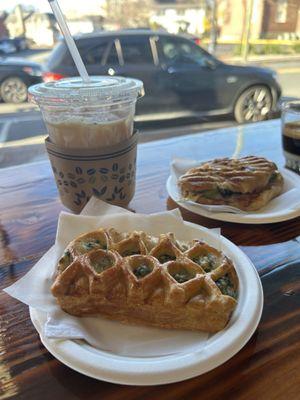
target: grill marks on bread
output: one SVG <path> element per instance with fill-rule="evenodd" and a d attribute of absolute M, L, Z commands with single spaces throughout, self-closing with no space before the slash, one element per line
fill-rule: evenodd
<path fill-rule="evenodd" d="M 249 193 L 258 192 L 265 188 L 274 172 L 277 171 L 277 165 L 261 157 L 249 156 L 238 159 L 230 159 L 228 158 L 218 159 L 208 162 L 202 164 L 198 167 L 190 169 L 187 173 L 182 176 L 179 181 L 180 185 L 186 187 L 184 188 L 198 191 L 219 188 L 230 190 L 233 192 L 242 193 Z"/>
<path fill-rule="evenodd" d="M 281 193 L 283 186 L 283 179 L 275 163 L 269 161 L 261 157 L 249 156 L 238 159 L 232 159 L 226 158 L 213 160 L 202 164 L 198 167 L 190 169 L 179 179 L 178 184 L 183 198 L 202 204 L 215 205 L 230 205 L 246 211 L 254 211 L 264 206 L 273 198 Z"/>

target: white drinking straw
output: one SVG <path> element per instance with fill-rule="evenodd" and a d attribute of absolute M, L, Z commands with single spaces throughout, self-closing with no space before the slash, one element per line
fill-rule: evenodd
<path fill-rule="evenodd" d="M 65 39 L 70 52 L 78 71 L 82 79 L 86 83 L 90 83 L 90 78 L 88 74 L 85 66 L 80 55 L 76 45 L 67 25 L 65 19 L 57 1 L 58 0 L 48 0 L 49 3 Z"/>

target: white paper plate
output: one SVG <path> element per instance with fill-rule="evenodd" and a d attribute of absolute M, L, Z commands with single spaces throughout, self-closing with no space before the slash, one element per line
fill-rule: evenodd
<path fill-rule="evenodd" d="M 206 346 L 198 352 L 183 352 L 165 356 L 155 357 L 127 357 L 96 349 L 80 340 L 60 340 L 50 339 L 44 336 L 42 328 L 46 318 L 46 314 L 30 307 L 31 319 L 40 336 L 42 342 L 49 352 L 64 364 L 77 371 L 91 377 L 101 380 L 116 383 L 134 385 L 153 385 L 170 383 L 180 381 L 197 376 L 213 369 L 225 362 L 239 351 L 247 342 L 255 331 L 261 316 L 263 304 L 263 293 L 260 279 L 256 270 L 246 255 L 235 245 L 215 232 L 191 223 L 184 222 L 184 234 L 192 234 L 194 238 L 202 239 L 214 247 L 219 247 L 221 242 L 222 251 L 233 260 L 239 279 L 239 294 L 238 305 L 225 329 L 209 337 Z M 183 236 L 183 231 L 174 233 L 179 237 Z"/>
<path fill-rule="evenodd" d="M 281 222 L 296 218 L 296 217 L 300 216 L 300 197 L 298 207 L 294 209 L 289 207 L 288 202 L 280 204 L 276 207 L 276 211 L 268 211 L 268 205 L 258 211 L 240 214 L 211 212 L 200 206 L 196 205 L 180 200 L 180 195 L 178 191 L 176 178 L 170 175 L 166 185 L 169 196 L 178 204 L 182 207 L 196 214 L 213 219 L 222 221 L 239 223 L 254 224 L 260 224 Z M 284 190 L 291 189 L 291 188 L 300 189 L 300 176 L 293 172 L 286 169 L 280 170 L 284 178 L 285 183 L 284 186 Z M 272 202 L 276 201 L 276 197 Z"/>

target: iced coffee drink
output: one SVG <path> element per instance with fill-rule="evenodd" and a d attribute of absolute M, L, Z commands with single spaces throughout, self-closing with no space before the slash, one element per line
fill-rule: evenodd
<path fill-rule="evenodd" d="M 283 104 L 282 115 L 282 137 L 283 151 L 285 156 L 286 162 L 286 167 L 291 169 L 300 174 L 300 101 L 291 101 Z"/>
<path fill-rule="evenodd" d="M 48 132 L 52 142 L 60 146 L 68 148 L 76 148 L 101 147 L 116 144 L 130 137 L 133 130 L 133 116 L 129 115 L 127 118 L 111 121 L 107 121 L 99 120 L 95 117 L 87 118 L 74 117 L 71 119 L 65 121 L 59 118 L 53 118 L 47 121 L 45 121 Z"/>
<path fill-rule="evenodd" d="M 73 78 L 32 86 L 28 91 L 35 101 L 40 106 L 48 133 L 51 141 L 61 147 L 76 149 L 102 147 L 116 144 L 129 138 L 132 134 L 136 100 L 142 93 L 143 87 L 142 82 L 133 79 L 120 77 L 97 77 L 91 77 L 91 83 L 83 83 L 80 78 Z"/>
<path fill-rule="evenodd" d="M 91 196 L 95 196 L 105 201 L 118 205 L 127 205 L 135 193 L 135 173 L 138 133 L 134 132 L 133 124 L 136 100 L 142 95 L 143 85 L 141 81 L 122 77 L 91 77 L 91 83 L 85 83 L 79 78 L 71 78 L 58 81 L 36 85 L 29 88 L 29 92 L 35 102 L 40 106 L 49 136 L 46 140 L 46 147 L 62 203 L 74 212 L 80 212 Z"/>

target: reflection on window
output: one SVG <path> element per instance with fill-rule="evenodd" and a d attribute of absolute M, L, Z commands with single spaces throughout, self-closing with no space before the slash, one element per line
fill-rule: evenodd
<path fill-rule="evenodd" d="M 140 39 L 137 41 L 130 39 L 129 40 L 120 38 L 121 45 L 122 49 L 122 52 L 125 64 L 144 64 L 153 63 L 153 59 L 149 39 L 142 40 Z"/>
<path fill-rule="evenodd" d="M 96 65 L 96 64 L 100 65 L 102 60 L 103 55 L 107 47 L 107 43 L 104 43 L 99 45 L 91 47 L 87 51 L 82 54 L 82 58 L 85 65 Z"/>
<path fill-rule="evenodd" d="M 161 38 L 161 44 L 162 52 L 164 57 L 167 62 L 172 63 L 194 64 L 203 65 L 204 63 L 205 57 L 201 50 L 191 42 L 190 44 L 188 41 L 182 40 L 177 40 L 165 38 Z"/>
<path fill-rule="evenodd" d="M 87 65 L 119 65 L 119 60 L 118 55 L 114 41 L 109 42 L 104 42 L 96 46 L 93 46 L 84 52 L 80 50 L 81 56 L 82 54 L 83 62 Z"/>
<path fill-rule="evenodd" d="M 276 22 L 279 23 L 286 23 L 287 21 L 287 16 L 288 0 L 277 0 L 276 17 Z"/>
<path fill-rule="evenodd" d="M 109 52 L 107 56 L 106 60 L 103 60 L 103 65 L 117 65 L 119 64 L 119 60 L 116 48 L 115 43 L 113 42 L 110 47 Z"/>

